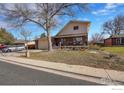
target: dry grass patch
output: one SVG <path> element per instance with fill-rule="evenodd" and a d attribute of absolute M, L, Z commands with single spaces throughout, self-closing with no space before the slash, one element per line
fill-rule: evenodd
<path fill-rule="evenodd" d="M 83 65 L 92 67 L 103 68 L 109 69 L 120 70 L 124 71 L 124 59 L 122 59 L 116 55 L 108 55 L 104 53 L 100 52 L 102 51 L 97 51 L 93 52 L 88 50 L 84 51 L 70 51 L 60 50 L 56 50 L 58 51 L 49 52 L 45 51 L 37 53 L 31 53 L 31 54 L 30 58 L 33 59 L 48 61 L 52 62 L 56 62 L 69 64 L 74 65 Z"/>

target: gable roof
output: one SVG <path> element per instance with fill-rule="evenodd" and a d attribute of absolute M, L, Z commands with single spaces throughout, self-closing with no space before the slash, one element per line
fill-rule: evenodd
<path fill-rule="evenodd" d="M 119 38 L 124 37 L 124 34 L 119 34 L 121 35 L 113 35 L 108 38 L 104 39 L 105 40 L 113 38 Z"/>
<path fill-rule="evenodd" d="M 65 27 L 66 27 L 71 23 L 85 23 L 90 24 L 90 21 L 82 21 L 76 20 L 72 20 L 70 21 L 59 31 L 55 37 L 56 37 L 62 32 Z"/>
<path fill-rule="evenodd" d="M 124 34 L 119 34 L 121 35 L 113 35 L 112 38 L 120 37 L 124 37 Z"/>

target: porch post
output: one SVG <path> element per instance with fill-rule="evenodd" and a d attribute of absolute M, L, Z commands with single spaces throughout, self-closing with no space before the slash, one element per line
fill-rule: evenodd
<path fill-rule="evenodd" d="M 122 38 L 120 38 L 120 46 L 122 43 Z"/>

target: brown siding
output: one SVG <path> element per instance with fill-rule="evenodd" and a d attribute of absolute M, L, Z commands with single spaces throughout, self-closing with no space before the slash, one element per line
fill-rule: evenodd
<path fill-rule="evenodd" d="M 121 42 L 121 38 L 119 37 L 115 38 L 109 38 L 104 40 L 105 47 L 106 46 L 118 46 L 123 45 Z"/>
<path fill-rule="evenodd" d="M 112 38 L 113 45 L 121 45 L 121 38 L 119 37 L 117 38 Z"/>
<path fill-rule="evenodd" d="M 80 22 L 76 21 L 72 22 L 74 21 L 70 22 L 56 35 L 56 36 L 54 41 L 55 45 L 59 46 L 61 44 L 63 46 L 72 46 L 83 45 L 87 45 L 88 43 L 88 35 L 89 27 L 90 23 L 88 22 L 82 22 L 78 21 Z M 76 26 L 79 28 L 76 30 L 74 30 L 75 25 Z"/>
<path fill-rule="evenodd" d="M 117 45 L 116 40 L 116 38 L 112 38 L 112 45 Z"/>
<path fill-rule="evenodd" d="M 110 37 L 109 39 L 105 39 L 104 42 L 105 46 L 112 46 L 112 39 Z"/>

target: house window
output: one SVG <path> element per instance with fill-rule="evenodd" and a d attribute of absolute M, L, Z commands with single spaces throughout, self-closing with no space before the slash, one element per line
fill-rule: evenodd
<path fill-rule="evenodd" d="M 79 45 L 82 43 L 82 37 L 78 37 L 74 38 L 76 39 L 76 44 Z"/>
<path fill-rule="evenodd" d="M 123 44 L 124 46 L 124 38 L 121 38 L 121 44 Z"/>
<path fill-rule="evenodd" d="M 117 38 L 116 41 L 116 45 L 120 45 L 120 38 Z"/>
<path fill-rule="evenodd" d="M 77 37 L 76 40 L 77 41 L 79 42 L 82 41 L 82 37 Z"/>
<path fill-rule="evenodd" d="M 72 29 L 77 30 L 80 28 L 78 26 L 73 26 L 75 27 Z"/>

